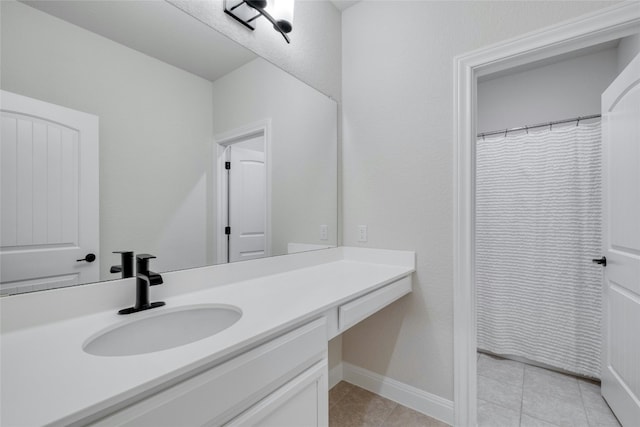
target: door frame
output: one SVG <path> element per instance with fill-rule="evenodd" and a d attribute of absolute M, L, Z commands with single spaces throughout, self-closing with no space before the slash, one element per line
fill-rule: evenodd
<path fill-rule="evenodd" d="M 216 184 L 211 187 L 217 189 L 213 199 L 217 202 L 214 234 L 216 243 L 216 263 L 227 263 L 227 242 L 226 235 L 220 232 L 227 224 L 227 212 L 225 208 L 227 201 L 227 177 L 224 166 L 226 149 L 230 146 L 252 137 L 263 136 L 265 159 L 266 187 L 265 241 L 265 257 L 271 256 L 271 211 L 272 189 L 271 119 L 264 119 L 218 134 L 214 136 L 214 163 Z"/>
<path fill-rule="evenodd" d="M 477 369 L 475 255 L 475 150 L 477 115 L 477 86 L 478 78 L 486 75 L 621 38 L 640 32 L 640 3 L 624 2 L 601 10 L 462 55 L 454 57 L 454 204 L 453 208 L 454 226 L 453 246 L 454 268 L 453 286 L 454 318 L 453 332 L 454 346 L 454 426 L 477 426 Z"/>

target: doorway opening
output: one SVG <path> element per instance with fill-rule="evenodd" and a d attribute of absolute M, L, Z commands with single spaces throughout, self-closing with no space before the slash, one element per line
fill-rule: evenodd
<path fill-rule="evenodd" d="M 478 126 L 478 80 L 484 76 L 528 65 L 551 58 L 632 36 L 640 33 L 640 9 L 635 5 L 628 4 L 614 6 L 538 32 L 456 58 L 455 103 L 455 166 L 454 181 L 456 194 L 454 209 L 454 391 L 455 425 L 478 425 L 477 398 L 478 386 L 477 375 L 477 284 L 476 221 L 477 185 L 476 178 L 477 156 L 476 145 Z"/>
<path fill-rule="evenodd" d="M 218 204 L 216 225 L 217 257 L 218 263 L 227 263 L 271 256 L 271 227 L 270 223 L 271 211 L 270 134 L 270 122 L 266 120 L 261 122 L 235 130 L 215 138 L 217 155 L 216 163 L 217 191 L 217 200 Z"/>
<path fill-rule="evenodd" d="M 569 423 L 619 425 L 600 393 L 600 361 L 602 306 L 602 267 L 591 261 L 602 253 L 602 180 L 601 95 L 617 77 L 627 57 L 619 57 L 619 41 L 614 41 L 531 64 L 480 78 L 478 82 L 478 131 L 476 145 L 475 190 L 476 242 L 475 261 L 478 363 L 478 418 L 480 426 L 492 424 L 528 425 L 532 423 L 562 425 Z"/>

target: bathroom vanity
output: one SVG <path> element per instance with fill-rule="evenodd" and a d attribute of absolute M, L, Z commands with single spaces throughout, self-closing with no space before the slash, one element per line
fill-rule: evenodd
<path fill-rule="evenodd" d="M 172 2 L 1 2 L 2 68 L 3 182 L 14 182 L 3 195 L 0 258 L 1 350 L 2 386 L 0 422 L 3 426 L 80 425 L 327 425 L 327 341 L 411 290 L 411 275 L 415 268 L 415 253 L 338 247 L 338 103 L 210 27 Z M 143 286 L 133 277 L 107 281 L 132 274 L 132 262 L 121 262 L 115 253 L 139 254 L 137 273 L 149 283 Z M 226 21 L 221 2 L 195 2 Z M 289 252 L 321 247 L 328 249 L 285 255 Z M 157 308 L 134 312 L 154 302 Z M 251 181 L 250 192 L 239 185 Z"/>
<path fill-rule="evenodd" d="M 93 425 L 98 426 L 139 425 L 328 425 L 328 398 L 327 341 L 411 291 L 411 275 L 415 270 L 415 254 L 411 252 L 340 247 L 331 249 L 173 272 L 163 274 L 164 285 L 151 288 L 151 299 L 164 301 L 166 306 L 128 315 L 117 315 L 118 309 L 129 306 L 135 294 L 135 278 L 2 298 L 2 425 Z M 154 318 L 161 319 L 174 312 L 216 308 L 234 310 L 242 315 L 225 329 L 194 342 L 156 351 L 143 347 L 135 354 L 112 356 L 89 354 L 86 347 L 94 339 L 119 327 L 145 320 L 150 326 L 145 330 L 162 340 L 163 330 L 154 331 Z M 174 332 L 164 328 L 167 341 L 173 339 Z"/>

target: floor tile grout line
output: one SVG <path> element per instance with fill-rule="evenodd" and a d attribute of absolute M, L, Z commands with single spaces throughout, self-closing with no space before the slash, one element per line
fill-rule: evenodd
<path fill-rule="evenodd" d="M 620 422 L 607 401 L 604 397 L 600 391 L 599 395 L 608 411 L 608 412 L 613 418 L 616 422 L 619 427 L 622 426 Z M 598 411 L 597 410 L 593 405 L 587 405 L 586 403 L 584 404 L 585 408 L 585 413 L 587 410 L 587 406 L 591 407 L 594 411 Z M 581 395 L 582 393 L 582 387 L 580 387 Z M 600 385 L 600 389 L 601 391 L 601 387 Z"/>
<path fill-rule="evenodd" d="M 583 403 L 581 398 L 580 401 L 576 400 L 576 396 L 571 396 L 553 391 L 549 391 L 545 394 L 549 394 L 549 395 L 558 399 L 570 399 L 573 401 L 575 401 L 574 406 L 583 406 Z M 531 392 L 539 395 L 545 393 L 542 393 L 538 390 L 532 390 Z M 581 397 L 580 392 L 581 394 L 580 389 L 577 394 Z"/>
<path fill-rule="evenodd" d="M 579 391 L 583 409 L 587 423 L 590 427 L 592 424 L 589 415 L 586 408 L 585 400 L 582 388 L 579 382 L 577 382 L 577 384 Z"/>
<path fill-rule="evenodd" d="M 493 380 L 505 385 L 512 387 L 520 387 L 520 386 L 506 382 L 500 380 L 496 378 L 491 376 L 485 375 L 478 373 L 477 376 Z"/>
<path fill-rule="evenodd" d="M 522 375 L 521 386 L 514 384 L 506 383 L 494 377 L 483 375 L 477 372 L 477 376 L 493 380 L 499 383 L 503 386 L 516 387 L 521 389 L 522 393 L 521 398 L 521 402 L 519 414 L 520 420 L 522 413 L 522 401 L 524 393 L 524 370 L 526 365 L 521 362 L 516 362 L 522 365 Z M 516 412 L 517 410 L 503 405 L 499 403 L 484 399 L 481 399 L 478 395 L 476 400 L 482 400 L 486 402 L 500 407 L 509 411 Z"/>
<path fill-rule="evenodd" d="M 495 406 L 497 406 L 508 411 L 513 412 L 517 412 L 517 410 L 512 408 L 507 407 L 503 405 L 489 400 L 483 399 L 478 398 L 477 401 L 481 400 Z"/>
<path fill-rule="evenodd" d="M 589 413 L 587 407 L 584 390 L 580 383 L 582 379 L 574 375 L 565 374 L 561 373 L 557 373 L 551 370 L 547 370 L 550 377 L 553 377 L 557 376 L 568 377 L 578 390 L 579 400 L 574 400 L 576 409 L 581 410 L 584 415 L 588 425 L 592 427 L 593 425 L 589 417 Z M 519 425 L 522 425 L 522 418 L 524 414 L 523 407 L 524 409 L 524 392 L 526 380 L 526 369 L 529 365 L 525 363 L 523 366 L 522 388 L 521 386 L 522 393 L 520 411 L 520 420 Z M 493 377 L 485 375 L 478 374 L 478 376 L 496 381 L 504 386 L 517 387 L 517 385 L 505 383 Z M 515 409 L 509 408 L 499 403 L 484 399 L 481 399 L 478 395 L 477 399 L 500 407 L 504 409 L 510 410 L 515 412 Z M 546 421 L 537 417 L 532 417 L 532 418 L 549 423 L 549 421 Z M 563 397 L 558 394 L 552 394 L 558 397 Z M 541 369 L 547 369 L 545 368 L 537 367 Z M 552 423 L 551 423 L 553 425 L 557 425 Z"/>

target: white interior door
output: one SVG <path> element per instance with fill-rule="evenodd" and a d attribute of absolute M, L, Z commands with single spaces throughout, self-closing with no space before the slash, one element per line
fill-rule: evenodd
<path fill-rule="evenodd" d="M 240 144 L 231 145 L 229 150 L 231 166 L 229 173 L 229 224 L 231 228 L 229 240 L 229 257 L 231 262 L 259 258 L 266 256 L 266 181 L 265 152 L 245 147 L 262 146 L 262 137 L 259 137 L 260 142 L 251 140 Z"/>
<path fill-rule="evenodd" d="M 603 210 L 605 217 L 603 249 L 607 262 L 604 272 L 603 343 L 602 394 L 620 421 L 625 426 L 637 426 L 640 421 L 640 325 L 640 58 L 639 54 L 602 95 L 603 135 L 603 176 L 607 177 L 603 187 L 605 196 Z"/>
<path fill-rule="evenodd" d="M 1 187 L 0 284 L 3 295 L 90 282 L 99 281 L 99 260 L 98 117 L 2 90 L 0 95 L 1 119 Z M 93 262 L 82 261 L 89 253 L 97 257 Z"/>

